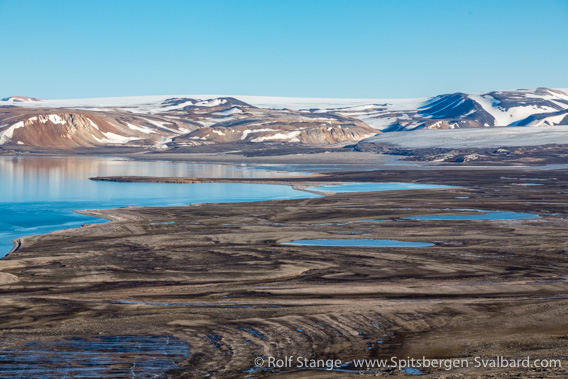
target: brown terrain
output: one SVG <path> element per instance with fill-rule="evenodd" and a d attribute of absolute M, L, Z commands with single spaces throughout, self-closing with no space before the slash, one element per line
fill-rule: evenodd
<path fill-rule="evenodd" d="M 372 138 L 384 132 L 438 129 L 490 129 L 494 127 L 548 127 L 568 124 L 568 94 L 556 89 L 537 88 L 528 90 L 496 91 L 479 94 L 456 93 L 439 95 L 426 99 L 373 99 L 353 101 L 333 99 L 298 99 L 290 98 L 286 101 L 259 97 L 242 97 L 260 105 L 256 106 L 233 97 L 201 98 L 183 96 L 129 99 L 42 100 L 17 96 L 0 100 L 0 153 L 18 154 L 47 151 L 53 153 L 63 151 L 96 154 L 98 149 L 117 147 L 144 152 L 166 151 L 179 153 L 191 151 L 195 146 L 230 145 L 242 148 L 248 145 L 262 145 L 268 148 L 276 144 L 299 148 L 310 147 L 343 147 L 361 142 L 355 149 L 413 156 L 417 160 L 432 160 L 449 162 L 510 160 L 520 150 L 532 156 L 550 153 L 548 145 L 544 152 L 539 141 L 529 148 L 499 149 L 448 149 L 443 142 L 434 149 L 402 149 L 379 143 Z M 565 137 L 547 144 L 566 144 Z M 487 131 L 487 136 L 490 140 L 492 131 Z M 421 138 L 409 135 L 408 139 Z"/>
<path fill-rule="evenodd" d="M 363 358 L 413 357 L 470 359 L 503 357 L 560 360 L 562 367 L 421 369 L 425 377 L 465 378 L 542 377 L 568 377 L 568 264 L 567 215 L 568 173 L 564 170 L 453 170 L 403 170 L 346 172 L 300 178 L 256 179 L 251 181 L 287 184 L 302 188 L 313 183 L 358 182 L 409 182 L 451 185 L 455 188 L 336 194 L 314 199 L 228 204 L 199 204 L 183 207 L 92 210 L 85 213 L 107 218 L 112 222 L 21 239 L 14 251 L 0 261 L 1 364 L 17 366 L 23 357 L 45 351 L 36 346 L 51 346 L 47 354 L 68 349 L 83 349 L 84 340 L 103 344 L 114 338 L 143 338 L 147 345 L 166 339 L 174 347 L 177 366 L 167 371 L 171 377 L 360 377 L 352 363 L 334 371 L 260 367 L 255 366 L 255 358 L 296 356 L 319 359 L 339 359 L 344 363 Z M 281 243 L 312 238 L 391 239 L 433 243 L 432 247 L 327 247 L 286 245 Z M 530 212 L 541 218 L 522 220 L 411 220 L 403 217 L 452 214 L 477 214 L 472 209 Z M 139 355 L 122 352 L 119 359 L 105 361 L 106 374 L 124 367 L 132 370 Z M 370 376 L 408 375 L 394 368 L 367 369 Z M 154 181 L 158 179 L 118 177 L 105 179 Z M 79 362 L 76 367 L 88 367 L 89 363 Z"/>
<path fill-rule="evenodd" d="M 39 102 L 36 106 L 20 107 L 0 104 L 0 149 L 13 153 L 25 153 L 31 151 L 47 151 L 53 153 L 61 151 L 87 151 L 94 155 L 97 148 L 125 147 L 139 151 L 150 151 L 181 148 L 215 144 L 261 144 L 280 143 L 324 146 L 349 144 L 380 133 L 359 120 L 345 116 L 328 113 L 315 114 L 285 109 L 258 108 L 233 98 L 228 97 L 208 100 L 181 98 L 168 99 L 150 109 L 143 106 L 139 109 L 124 107 L 95 107 L 51 108 Z"/>

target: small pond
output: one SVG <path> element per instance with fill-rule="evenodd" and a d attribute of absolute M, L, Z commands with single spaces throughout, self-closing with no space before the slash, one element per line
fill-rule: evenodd
<path fill-rule="evenodd" d="M 540 218 L 540 216 L 535 214 L 509 211 L 495 211 L 475 209 L 456 209 L 453 211 L 472 212 L 476 212 L 473 214 L 453 214 L 437 215 L 417 216 L 403 217 L 403 219 L 407 219 L 423 221 L 434 220 L 510 220 L 533 219 Z"/>

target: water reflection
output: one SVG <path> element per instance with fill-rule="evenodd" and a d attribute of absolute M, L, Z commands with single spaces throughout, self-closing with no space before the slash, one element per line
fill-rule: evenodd
<path fill-rule="evenodd" d="M 50 199 L 57 198 L 62 193 L 73 196 L 80 196 L 82 193 L 69 193 L 64 189 L 69 180 L 85 179 L 95 176 L 160 176 L 185 177 L 236 178 L 271 177 L 280 176 L 300 176 L 306 174 L 298 171 L 294 172 L 282 170 L 276 170 L 264 169 L 257 166 L 251 166 L 223 164 L 197 164 L 185 162 L 153 161 L 139 161 L 121 158 L 89 157 L 0 157 L 0 190 L 2 194 L 0 202 L 28 201 L 32 194 L 43 193 L 43 198 Z M 74 187 L 81 192 L 88 189 L 89 183 L 85 181 L 83 186 Z"/>
<path fill-rule="evenodd" d="M 314 197 L 309 193 L 294 190 L 287 186 L 283 186 L 243 183 L 201 183 L 197 184 L 100 182 L 88 180 L 91 176 L 110 176 L 114 175 L 139 176 L 229 177 L 236 178 L 283 176 L 297 176 L 303 173 L 261 169 L 253 166 L 239 166 L 223 164 L 193 164 L 185 162 L 147 161 L 99 157 L 0 157 L 0 257 L 6 254 L 13 247 L 12 240 L 22 236 L 46 233 L 64 228 L 79 227 L 82 223 L 104 222 L 100 219 L 74 213 L 73 210 L 84 209 L 115 208 L 123 206 L 159 206 L 182 205 L 199 202 L 233 202 Z"/>

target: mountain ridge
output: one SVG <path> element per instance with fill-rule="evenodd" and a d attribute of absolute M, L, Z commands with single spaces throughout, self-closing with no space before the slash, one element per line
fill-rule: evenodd
<path fill-rule="evenodd" d="M 298 144 L 324 146 L 340 146 L 355 143 L 385 132 L 431 129 L 489 128 L 497 126 L 535 126 L 568 125 L 568 94 L 558 89 L 537 88 L 511 91 L 494 91 L 474 94 L 460 93 L 445 94 L 423 99 L 338 99 L 203 95 L 49 100 L 18 96 L 4 98 L 0 103 L 0 147 L 21 145 L 72 150 L 80 148 L 119 145 L 150 149 L 165 149 L 210 144 L 239 143 L 270 144 Z"/>

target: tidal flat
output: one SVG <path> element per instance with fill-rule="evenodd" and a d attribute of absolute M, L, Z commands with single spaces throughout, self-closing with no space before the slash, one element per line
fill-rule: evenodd
<path fill-rule="evenodd" d="M 347 363 L 362 358 L 416 357 L 439 358 L 507 357 L 556 358 L 562 360 L 562 368 L 490 368 L 420 369 L 425 377 L 566 377 L 568 373 L 568 202 L 568 172 L 564 170 L 429 170 L 347 171 L 307 177 L 216 179 L 210 181 L 233 181 L 291 185 L 296 188 L 348 182 L 406 182 L 452 186 L 447 188 L 327 194 L 318 198 L 222 204 L 199 204 L 163 208 L 133 207 L 82 212 L 113 221 L 21 239 L 19 247 L 0 261 L 0 375 L 6 362 L 25 377 L 25 365 L 14 367 L 33 346 L 58 346 L 53 355 L 75 339 L 74 352 L 88 341 L 100 342 L 115 337 L 136 339 L 153 337 L 159 343 L 169 338 L 177 344 L 171 362 L 164 363 L 162 375 L 174 377 L 360 377 L 360 370 Z M 429 247 L 369 247 L 291 246 L 284 243 L 300 239 L 387 239 L 434 244 Z M 255 357 L 339 359 L 346 365 L 334 371 L 255 367 Z M 410 217 L 451 214 L 452 208 L 531 213 L 540 218 L 512 220 L 417 220 Z M 108 357 L 107 370 L 119 370 L 136 361 L 136 353 L 124 352 L 116 362 Z M 390 368 L 368 370 L 370 375 L 384 376 L 413 374 Z M 113 177 L 113 181 L 165 181 L 169 178 Z M 537 180 L 540 186 L 518 186 L 529 180 Z M 390 220 L 394 222 L 356 222 L 364 220 Z M 150 352 L 161 348 L 150 344 Z"/>

